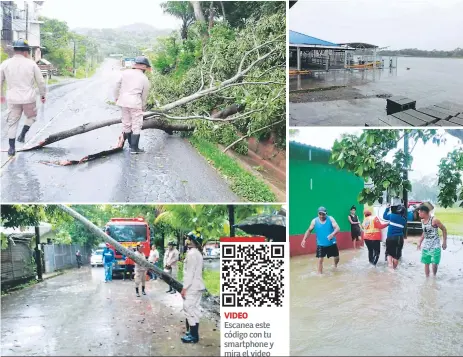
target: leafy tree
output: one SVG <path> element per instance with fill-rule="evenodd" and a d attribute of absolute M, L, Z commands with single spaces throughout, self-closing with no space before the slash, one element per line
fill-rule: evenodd
<path fill-rule="evenodd" d="M 330 162 L 338 167 L 352 172 L 372 184 L 361 191 L 358 197 L 359 202 L 371 204 L 378 200 L 381 201 L 384 190 L 399 197 L 404 189 L 409 192 L 413 189 L 409 180 L 404 178 L 404 171 L 410 170 L 413 158 L 412 154 L 414 146 L 420 141 L 424 143 L 431 142 L 438 145 L 446 139 L 435 130 L 430 129 L 420 130 L 410 130 L 365 130 L 360 136 L 352 135 L 344 135 L 340 141 L 336 140 L 333 146 Z M 456 149 L 441 161 L 439 168 L 439 184 L 440 192 L 438 198 L 439 202 L 444 208 L 452 205 L 457 201 L 463 199 L 461 175 L 462 167 L 462 149 Z M 397 145 L 404 136 L 409 141 L 412 148 L 408 155 Z M 392 163 L 386 162 L 385 158 L 392 150 L 396 150 Z"/>
<path fill-rule="evenodd" d="M 193 9 L 189 1 L 167 1 L 169 2 L 162 3 L 161 6 L 165 13 L 167 13 L 181 19 L 182 21 L 182 26 L 180 32 L 182 39 L 188 39 L 188 29 L 193 23 L 195 19 Z"/>

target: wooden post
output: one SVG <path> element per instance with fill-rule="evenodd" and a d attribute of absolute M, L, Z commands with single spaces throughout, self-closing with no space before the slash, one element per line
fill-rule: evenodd
<path fill-rule="evenodd" d="M 235 229 L 234 225 L 235 220 L 234 213 L 234 205 L 228 205 L 229 222 L 230 228 L 230 237 L 235 237 Z"/>
<path fill-rule="evenodd" d="M 24 1 L 26 17 L 25 21 L 26 21 L 25 31 L 26 31 L 25 39 L 28 40 L 29 24 L 29 19 L 28 2 L 26 1 Z"/>

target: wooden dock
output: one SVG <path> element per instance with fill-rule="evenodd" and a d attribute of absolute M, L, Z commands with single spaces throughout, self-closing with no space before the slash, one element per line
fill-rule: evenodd
<path fill-rule="evenodd" d="M 422 108 L 412 109 L 408 109 L 380 118 L 379 119 L 379 125 L 384 126 L 416 127 L 417 126 L 423 127 L 427 126 L 440 127 L 463 127 L 463 105 L 461 105 L 445 101 L 445 102 Z"/>

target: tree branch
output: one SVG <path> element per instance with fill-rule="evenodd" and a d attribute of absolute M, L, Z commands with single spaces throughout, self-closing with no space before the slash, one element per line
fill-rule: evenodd
<path fill-rule="evenodd" d="M 223 154 L 238 143 L 254 134 L 256 134 L 255 133 L 273 126 L 283 122 L 287 120 L 285 119 L 281 119 L 283 120 L 278 121 L 251 132 L 244 136 L 240 138 L 231 144 L 223 150 Z"/>

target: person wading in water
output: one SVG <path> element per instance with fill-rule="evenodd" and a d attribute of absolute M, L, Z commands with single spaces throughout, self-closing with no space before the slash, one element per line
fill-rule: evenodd
<path fill-rule="evenodd" d="M 323 260 L 326 255 L 327 258 L 334 257 L 334 265 L 336 269 L 339 262 L 339 251 L 336 242 L 335 234 L 339 233 L 340 229 L 333 217 L 327 215 L 327 209 L 321 206 L 318 210 L 318 217 L 312 220 L 309 228 L 305 234 L 301 244 L 302 248 L 305 248 L 305 243 L 308 237 L 315 228 L 316 233 L 317 245 L 316 257 L 318 258 L 318 273 L 322 275 L 323 269 Z"/>
<path fill-rule="evenodd" d="M 356 249 L 356 243 L 361 240 L 361 227 L 359 219 L 357 215 L 356 214 L 356 207 L 352 206 L 350 210 L 350 213 L 348 217 L 351 227 L 351 235 L 353 243 L 354 249 Z"/>
<path fill-rule="evenodd" d="M 386 228 L 389 223 L 381 223 L 378 217 L 372 215 L 371 211 L 365 208 L 364 213 L 365 218 L 363 222 L 364 237 L 364 241 L 368 249 L 368 253 L 369 261 L 375 267 L 379 259 L 381 247 L 381 237 L 382 239 L 381 229 Z"/>
<path fill-rule="evenodd" d="M 438 230 L 441 229 L 443 236 L 442 248 L 444 251 L 447 247 L 447 231 L 445 226 L 435 217 L 430 214 L 431 208 L 426 204 L 424 204 L 419 207 L 419 215 L 421 219 L 423 231 L 417 249 L 422 251 L 421 261 L 425 266 L 425 273 L 428 278 L 430 274 L 430 264 L 432 264 L 433 275 L 436 276 L 441 257 L 441 247 L 439 234 Z"/>

